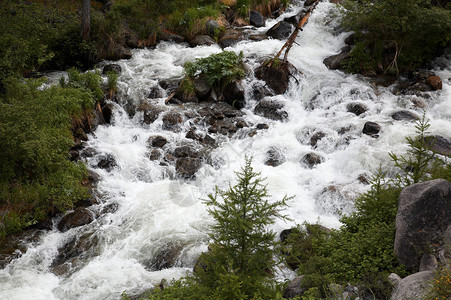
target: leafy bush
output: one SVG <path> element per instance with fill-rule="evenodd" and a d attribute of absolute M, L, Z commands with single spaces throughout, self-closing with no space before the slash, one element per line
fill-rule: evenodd
<path fill-rule="evenodd" d="M 343 24 L 346 28 L 357 33 L 356 37 L 359 43 L 352 52 L 348 67 L 352 71 L 363 71 L 374 70 L 378 72 L 395 72 L 411 70 L 431 59 L 451 43 L 451 11 L 438 7 L 432 6 L 430 1 L 422 0 L 406 0 L 402 1 L 392 0 L 350 0 L 343 2 L 344 11 Z M 362 45 L 366 50 L 362 52 Z M 369 56 L 370 60 L 366 60 Z"/>
<path fill-rule="evenodd" d="M 39 88 L 43 81 L 28 80 L 23 83 L 16 80 L 8 79 L 6 86 L 6 94 L 0 101 L 0 139 L 5 142 L 0 143 L 0 209 L 1 213 L 0 218 L 0 238 L 8 234 L 13 233 L 37 221 L 44 220 L 48 213 L 65 210 L 72 207 L 74 202 L 88 196 L 87 191 L 81 184 L 86 175 L 85 165 L 70 161 L 68 152 L 73 143 L 73 137 L 71 131 L 71 120 L 81 116 L 84 110 L 92 108 L 98 96 L 95 92 L 97 79 L 95 74 L 73 75 L 67 84 L 63 87 L 54 86 L 43 90 Z M 75 70 L 69 73 L 75 74 Z"/>
<path fill-rule="evenodd" d="M 437 271 L 432 282 L 432 292 L 431 290 L 432 297 L 430 297 L 430 299 L 437 300 L 441 300 L 450 299 L 451 297 L 451 268 L 446 268 L 446 267 Z"/>

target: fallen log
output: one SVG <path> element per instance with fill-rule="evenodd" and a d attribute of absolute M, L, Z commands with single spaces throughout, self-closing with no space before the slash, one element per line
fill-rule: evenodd
<path fill-rule="evenodd" d="M 278 59 L 285 49 L 284 59 L 283 57 L 283 63 L 286 63 L 289 50 L 290 50 L 299 32 L 306 23 L 312 12 L 321 0 L 316 0 L 308 9 L 304 15 L 300 20 L 298 24 L 295 28 L 295 29 L 286 42 L 277 54 L 271 59 L 267 65 L 267 67 L 271 67 L 275 60 Z"/>

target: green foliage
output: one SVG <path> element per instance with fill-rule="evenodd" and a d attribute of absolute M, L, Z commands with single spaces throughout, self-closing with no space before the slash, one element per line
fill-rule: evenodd
<path fill-rule="evenodd" d="M 117 73 L 113 71 L 109 71 L 106 75 L 107 75 L 107 90 L 111 95 L 116 93 L 117 91 L 117 85 L 118 75 Z"/>
<path fill-rule="evenodd" d="M 359 42 L 352 52 L 351 59 L 348 63 L 348 69 L 352 71 L 363 71 L 372 70 L 380 72 L 386 72 L 391 70 L 395 72 L 410 70 L 433 58 L 445 47 L 449 46 L 451 42 L 451 11 L 440 7 L 432 6 L 430 1 L 424 0 L 406 0 L 402 1 L 392 0 L 351 0 L 343 2 L 344 11 L 343 18 L 343 24 L 347 29 L 357 32 L 356 38 Z"/>
<path fill-rule="evenodd" d="M 87 190 L 80 184 L 87 172 L 84 165 L 72 162 L 68 158 L 68 152 L 73 143 L 73 139 L 71 131 L 71 120 L 80 116 L 84 109 L 92 108 L 95 102 L 95 75 L 84 75 L 75 75 L 78 85 L 82 81 L 84 86 L 73 87 L 75 82 L 73 77 L 64 87 L 55 86 L 45 89 L 39 89 L 43 81 L 28 80 L 23 83 L 16 80 L 8 79 L 6 86 L 6 95 L 0 101 L 0 139 L 4 141 L 0 145 L 0 210 L 4 212 L 0 218 L 0 238 L 6 235 L 17 231 L 37 221 L 44 219 L 49 212 L 56 211 L 63 211 L 71 207 L 74 202 L 87 196 Z"/>
<path fill-rule="evenodd" d="M 205 78 L 209 85 L 221 90 L 228 84 L 235 80 L 243 78 L 245 74 L 243 66 L 243 54 L 241 53 L 238 55 L 230 51 L 224 51 L 219 53 L 211 55 L 207 57 L 198 59 L 192 62 L 187 62 L 184 66 L 186 74 L 186 79 L 192 82 L 196 77 Z"/>
<path fill-rule="evenodd" d="M 177 10 L 171 15 L 170 22 L 171 27 L 178 32 L 188 37 L 192 37 L 204 31 L 205 31 L 205 23 L 210 19 L 215 19 L 219 16 L 222 6 L 217 2 L 215 5 L 197 6 L 190 7 L 185 10 Z"/>
<path fill-rule="evenodd" d="M 393 153 L 389 154 L 398 170 L 396 176 L 395 183 L 400 187 L 405 187 L 431 178 L 431 174 L 438 170 L 440 166 L 443 166 L 443 161 L 437 158 L 433 152 L 428 149 L 426 137 L 427 131 L 430 125 L 424 115 L 422 119 L 416 122 L 417 135 L 415 138 L 409 137 L 406 138 L 408 145 L 409 145 L 408 156 L 398 156 Z"/>

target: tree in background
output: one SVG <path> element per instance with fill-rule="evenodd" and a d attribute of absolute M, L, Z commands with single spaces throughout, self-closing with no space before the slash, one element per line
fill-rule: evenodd
<path fill-rule="evenodd" d="M 90 0 L 82 0 L 82 24 L 81 35 L 83 40 L 85 41 L 89 39 L 90 37 Z"/>

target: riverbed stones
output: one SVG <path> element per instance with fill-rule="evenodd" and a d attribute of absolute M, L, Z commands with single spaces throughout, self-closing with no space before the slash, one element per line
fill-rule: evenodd
<path fill-rule="evenodd" d="M 395 120 L 400 121 L 410 121 L 410 122 L 419 120 L 420 119 L 418 115 L 410 111 L 406 110 L 402 110 L 392 114 L 392 118 Z"/>
<path fill-rule="evenodd" d="M 364 134 L 369 135 L 373 137 L 377 137 L 377 135 L 380 131 L 381 130 L 381 126 L 378 124 L 374 122 L 369 121 L 364 124 L 363 132 Z"/>
<path fill-rule="evenodd" d="M 312 168 L 317 165 L 321 163 L 324 159 L 321 155 L 317 154 L 312 152 L 313 153 L 308 153 L 303 156 L 300 162 L 309 168 Z"/>
<path fill-rule="evenodd" d="M 329 69 L 334 70 L 339 69 L 343 67 L 345 61 L 349 58 L 351 50 L 351 46 L 347 46 L 343 48 L 341 52 L 335 55 L 330 56 L 323 60 L 323 62 Z"/>
<path fill-rule="evenodd" d="M 327 135 L 323 132 L 316 132 L 315 135 L 314 133 L 310 139 L 310 144 L 312 147 L 316 147 L 318 142 L 319 141 Z"/>
<path fill-rule="evenodd" d="M 110 154 L 101 154 L 100 156 L 99 154 L 98 160 L 97 167 L 104 169 L 109 172 L 113 170 L 113 168 L 117 166 L 117 163 L 114 157 Z"/>
<path fill-rule="evenodd" d="M 89 210 L 86 208 L 80 207 L 75 209 L 75 211 L 69 213 L 64 216 L 60 221 L 57 226 L 60 231 L 64 232 L 70 229 L 85 225 L 91 223 L 94 219 L 94 213 L 93 213 Z"/>
<path fill-rule="evenodd" d="M 265 63 L 261 64 L 255 71 L 255 76 L 259 79 L 264 81 L 268 87 L 272 89 L 275 94 L 281 94 L 285 93 L 288 87 L 289 83 L 290 76 L 295 76 L 298 74 L 298 70 L 291 64 L 287 62 L 288 63 L 279 63 L 277 66 L 273 65 L 270 67 Z"/>
<path fill-rule="evenodd" d="M 354 103 L 349 103 L 346 107 L 348 112 L 350 112 L 358 116 L 364 113 L 368 110 L 367 106 L 362 103 L 356 102 L 352 102 Z"/>
<path fill-rule="evenodd" d="M 185 157 L 181 157 L 176 160 L 176 174 L 185 179 L 192 179 L 201 166 L 201 161 L 199 158 Z"/>
<path fill-rule="evenodd" d="M 426 78 L 426 82 L 434 91 L 443 89 L 442 88 L 442 81 L 440 77 L 435 75 L 434 75 Z"/>
<path fill-rule="evenodd" d="M 244 87 L 241 81 L 233 81 L 226 86 L 223 93 L 224 102 L 225 102 L 233 107 L 237 109 L 241 109 L 245 107 L 245 99 L 244 95 L 245 91 Z"/>
<path fill-rule="evenodd" d="M 167 140 L 165 137 L 158 135 L 154 136 L 149 137 L 148 142 L 147 140 L 148 145 L 153 146 L 151 147 L 161 148 L 167 144 Z"/>
<path fill-rule="evenodd" d="M 196 35 L 195 37 L 191 39 L 189 43 L 191 47 L 202 46 L 206 45 L 207 46 L 211 45 L 216 44 L 216 42 L 211 36 L 207 35 Z"/>
<path fill-rule="evenodd" d="M 270 148 L 266 153 L 266 157 L 264 163 L 269 166 L 276 167 L 284 163 L 286 160 L 285 156 L 280 148 L 276 147 L 270 147 Z"/>
<path fill-rule="evenodd" d="M 181 114 L 177 112 L 169 112 L 164 115 L 162 119 L 163 123 L 162 128 L 165 130 L 176 132 L 180 132 L 181 128 L 180 127 L 183 121 L 183 118 Z"/>
<path fill-rule="evenodd" d="M 266 32 L 266 35 L 271 37 L 275 39 L 283 40 L 288 38 L 294 28 L 294 26 L 289 23 L 285 21 L 280 21 L 272 27 Z"/>
<path fill-rule="evenodd" d="M 263 116 L 266 118 L 278 121 L 284 121 L 288 118 L 288 114 L 284 109 L 283 111 L 284 105 L 281 101 L 280 101 L 272 99 L 262 99 L 257 105 L 254 110 L 254 113 L 258 115 Z"/>
<path fill-rule="evenodd" d="M 394 247 L 395 254 L 399 262 L 412 270 L 418 270 L 420 262 L 421 254 L 429 251 L 431 244 L 439 243 L 447 229 L 451 224 L 451 183 L 443 179 L 438 179 L 412 185 L 402 190 L 399 199 L 398 211 L 396 217 L 396 233 Z"/>
<path fill-rule="evenodd" d="M 105 65 L 102 71 L 102 74 L 107 74 L 108 72 L 112 72 L 118 75 L 122 72 L 122 69 L 120 65 L 118 64 L 107 64 L 109 65 Z"/>
<path fill-rule="evenodd" d="M 149 266 L 152 271 L 157 271 L 173 267 L 175 264 L 178 257 L 181 253 L 183 249 L 183 245 L 179 243 L 175 242 L 166 245 L 161 248 L 149 261 L 144 264 Z"/>
<path fill-rule="evenodd" d="M 239 31 L 235 29 L 229 28 L 224 31 L 219 40 L 219 45 L 223 48 L 229 47 L 234 45 L 239 41 L 242 39 L 242 33 Z"/>
<path fill-rule="evenodd" d="M 442 136 L 436 135 L 434 136 L 429 136 L 425 137 L 425 141 L 426 147 L 427 147 L 431 150 L 439 154 L 451 157 L 451 140 Z"/>
<path fill-rule="evenodd" d="M 252 10 L 249 13 L 249 21 L 252 26 L 259 27 L 263 27 L 265 26 L 265 22 L 264 18 L 259 12 Z"/>

